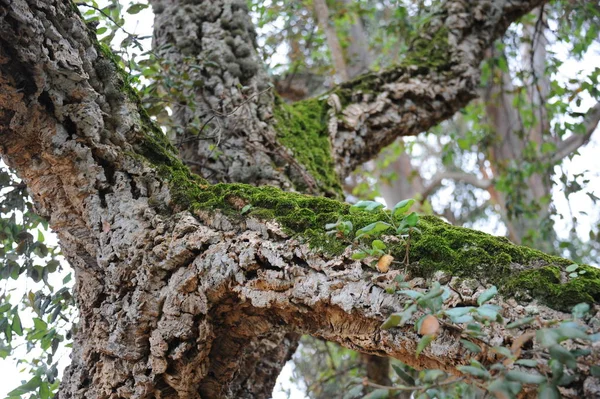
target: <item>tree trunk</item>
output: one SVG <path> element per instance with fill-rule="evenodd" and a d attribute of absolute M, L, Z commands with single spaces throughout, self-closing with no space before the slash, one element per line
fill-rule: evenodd
<path fill-rule="evenodd" d="M 530 77 L 527 82 L 529 102 L 522 107 L 531 107 L 535 112 L 536 121 L 532 127 L 524 127 L 519 108 L 515 108 L 511 73 L 499 70 L 486 89 L 486 111 L 495 135 L 488 155 L 495 173 L 500 176 L 510 174 L 514 180 L 510 192 L 500 191 L 490 187 L 492 197 L 500 204 L 503 219 L 507 226 L 510 239 L 518 243 L 523 243 L 548 252 L 553 250 L 556 237 L 552 226 L 548 224 L 550 217 L 549 198 L 551 194 L 552 183 L 551 179 L 553 164 L 548 163 L 546 170 L 521 177 L 513 172 L 524 169 L 520 163 L 529 162 L 543 163 L 543 158 L 531 159 L 529 143 L 535 143 L 539 149 L 542 144 L 550 139 L 550 122 L 544 105 L 548 94 L 550 83 L 545 73 L 547 40 L 544 31 L 543 10 L 538 9 L 534 12 L 540 24 L 525 26 L 525 34 L 532 43 L 523 48 L 524 63 L 528 64 Z"/>
<path fill-rule="evenodd" d="M 4 159 L 26 182 L 40 214 L 48 219 L 75 274 L 80 320 L 73 348 L 72 363 L 64 375 L 59 398 L 229 398 L 269 396 L 268 385 L 248 386 L 247 381 L 269 381 L 256 375 L 278 369 L 279 364 L 265 364 L 268 359 L 285 359 L 294 345 L 276 346 L 304 332 L 368 354 L 391 356 L 417 368 L 438 368 L 459 375 L 456 367 L 470 359 L 450 329 L 442 329 L 433 346 L 414 357 L 419 337 L 411 324 L 385 331 L 379 327 L 389 314 L 403 310 L 408 298 L 385 293 L 401 270 L 380 273 L 353 259 L 348 244 L 326 234 L 323 225 L 343 217 L 360 226 L 384 215 L 351 215 L 347 205 L 330 199 L 285 192 L 275 187 L 256 187 L 239 184 L 212 184 L 188 171 L 162 133 L 139 107 L 139 100 L 104 47 L 99 44 L 82 21 L 74 5 L 66 0 L 0 0 L 0 150 Z M 388 140 L 381 134 L 414 134 L 448 115 L 474 96 L 474 82 L 482 50 L 514 20 L 540 3 L 536 1 L 506 3 L 499 0 L 486 3 L 493 10 L 485 13 L 474 3 L 451 2 L 429 30 L 446 25 L 451 64 L 443 66 L 404 67 L 366 79 L 386 93 L 386 99 L 361 95 L 360 101 L 341 104 L 333 97 L 329 130 L 338 127 L 333 146 L 340 173 L 356 162 L 345 157 L 361 149 L 371 154 Z M 420 235 L 411 246 L 408 281 L 417 289 L 431 272 L 456 289 L 451 300 L 456 304 L 473 302 L 488 283 L 501 286 L 498 302 L 507 320 L 521 318 L 527 304 L 534 301 L 539 321 L 566 320 L 571 316 L 562 312 L 575 303 L 600 301 L 600 275 L 589 267 L 585 276 L 567 280 L 565 268 L 571 263 L 470 230 L 453 227 L 433 218 L 422 218 Z M 585 374 L 571 385 L 582 397 L 598 388 L 598 380 Z M 498 328 L 483 338 L 510 342 L 518 332 Z M 418 103 L 400 94 L 414 91 L 435 100 L 421 112 Z M 348 141 L 350 131 L 369 140 L 342 152 L 340 145 Z M 380 124 L 394 116 L 408 122 L 399 129 Z M 293 123 L 304 116 L 289 110 L 283 120 Z M 584 359 L 595 365 L 600 359 L 596 348 Z M 347 84 L 336 92 L 339 101 L 353 87 Z M 457 19 L 454 13 L 470 10 L 474 17 Z M 339 116 L 352 107 L 352 122 Z M 417 109 L 405 115 L 399 111 L 408 107 Z M 247 204 L 252 209 L 241 215 Z"/>

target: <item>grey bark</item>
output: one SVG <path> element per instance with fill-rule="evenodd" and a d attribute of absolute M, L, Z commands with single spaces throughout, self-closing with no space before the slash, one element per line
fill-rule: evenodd
<path fill-rule="evenodd" d="M 280 349 L 263 341 L 279 334 L 278 341 L 294 338 L 284 334 L 308 333 L 366 353 L 391 356 L 419 368 L 440 368 L 456 374 L 455 366 L 469 359 L 451 331 L 442 331 L 435 344 L 415 359 L 417 336 L 412 326 L 382 332 L 378 327 L 389 313 L 403 309 L 405 298 L 385 294 L 384 289 L 399 271 L 380 274 L 351 259 L 351 251 L 335 256 L 310 249 L 307 244 L 287 235 L 276 222 L 247 218 L 228 218 L 217 211 L 190 211 L 178 202 L 168 179 L 181 171 L 174 149 L 165 143 L 161 133 L 138 109 L 137 98 L 128 92 L 112 61 L 100 51 L 71 2 L 58 0 L 0 0 L 0 154 L 27 184 L 39 212 L 59 235 L 61 247 L 74 270 L 80 322 L 75 338 L 71 366 L 66 370 L 59 394 L 59 398 L 211 398 L 266 397 L 267 388 L 246 385 L 255 370 L 240 369 L 250 363 L 254 348 L 243 343 L 258 342 L 255 361 L 262 362 L 264 353 Z M 458 292 L 451 301 L 472 300 L 484 289 L 485 282 L 449 278 Z M 527 310 L 512 298 L 498 298 L 507 319 L 520 318 Z M 570 316 L 537 304 L 539 320 L 561 320 Z M 589 377 L 578 386 L 580 396 L 599 388 L 597 379 Z M 486 331 L 488 339 L 510 339 L 512 333 L 499 327 Z M 535 259 L 529 264 L 513 266 L 528 269 L 545 264 Z M 414 278 L 413 285 L 418 290 L 424 281 Z M 598 363 L 598 353 L 594 350 L 591 361 Z"/>
<path fill-rule="evenodd" d="M 154 46 L 158 55 L 171 63 L 181 76 L 188 75 L 187 81 L 196 82 L 193 87 L 185 87 L 182 94 L 188 101 L 173 104 L 173 122 L 185 130 L 175 138 L 180 155 L 193 171 L 207 178 L 212 182 L 240 182 L 258 185 L 272 185 L 292 191 L 295 186 L 307 186 L 310 193 L 321 194 L 314 178 L 293 157 L 290 151 L 279 143 L 275 129 L 273 115 L 274 99 L 269 78 L 255 48 L 256 34 L 244 0 L 226 0 L 191 2 L 183 0 L 151 0 L 155 15 Z M 190 127 L 193 120 L 199 121 L 204 128 L 201 132 Z"/>
<path fill-rule="evenodd" d="M 187 76 L 197 84 L 181 93 L 190 100 L 173 104 L 173 122 L 184 130 L 174 140 L 183 160 L 196 172 L 214 182 L 228 182 L 270 185 L 289 190 L 307 173 L 298 163 L 288 162 L 291 156 L 278 142 L 273 125 L 274 98 L 269 77 L 256 51 L 256 34 L 245 1 L 210 1 L 198 2 L 153 0 L 152 5 L 156 16 L 154 26 L 154 50 L 161 58 L 170 62 L 179 76 Z M 299 335 L 277 331 L 270 335 L 238 337 L 219 344 L 228 347 L 233 358 L 225 358 L 220 350 L 215 360 L 220 363 L 218 374 L 231 374 L 231 385 L 239 397 L 269 396 L 280 370 L 296 349 Z M 190 127 L 193 120 L 203 121 L 206 131 L 196 133 Z M 205 382 L 200 390 L 209 396 L 214 393 L 213 383 Z M 308 192 L 320 193 L 318 187 L 311 180 Z"/>
<path fill-rule="evenodd" d="M 421 40 L 416 42 L 409 54 L 418 54 L 420 50 L 423 54 L 410 60 L 418 65 L 405 65 L 375 74 L 369 74 L 339 86 L 350 91 L 341 93 L 342 97 L 350 97 L 349 104 L 343 105 L 340 99 L 333 97 L 331 103 L 342 105 L 334 108 L 334 113 L 329 124 L 329 132 L 333 145 L 338 173 L 344 177 L 358 165 L 373 157 L 384 147 L 400 136 L 415 135 L 435 125 L 452 115 L 469 101 L 477 96 L 477 88 L 479 84 L 479 64 L 483 59 L 485 51 L 497 37 L 503 33 L 512 20 L 538 5 L 542 1 L 450 1 L 443 3 L 442 8 L 421 34 Z M 445 54 L 445 61 L 438 65 L 430 64 L 431 58 L 439 54 Z M 437 32 L 444 32 L 442 37 L 436 36 Z"/>

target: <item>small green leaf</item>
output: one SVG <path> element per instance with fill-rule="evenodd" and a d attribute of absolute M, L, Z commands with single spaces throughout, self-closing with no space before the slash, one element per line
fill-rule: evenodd
<path fill-rule="evenodd" d="M 39 393 L 40 399 L 48 399 L 50 396 L 50 389 L 47 382 L 42 382 L 39 388 Z"/>
<path fill-rule="evenodd" d="M 577 369 L 577 363 L 574 355 L 570 351 L 563 347 L 559 343 L 550 347 L 549 350 L 551 357 L 559 361 L 564 364 L 571 369 Z"/>
<path fill-rule="evenodd" d="M 392 313 L 381 326 L 380 329 L 385 330 L 395 327 L 396 327 L 400 324 L 401 320 L 401 314 L 397 313 Z"/>
<path fill-rule="evenodd" d="M 468 150 L 469 149 L 471 145 L 469 140 L 463 138 L 459 138 L 457 141 L 457 143 L 460 149 L 464 150 Z"/>
<path fill-rule="evenodd" d="M 540 389 L 538 395 L 538 399 L 559 399 L 562 397 L 561 396 L 556 386 L 555 386 L 551 384 L 544 384 L 539 387 L 541 388 Z"/>
<path fill-rule="evenodd" d="M 464 347 L 468 350 L 473 353 L 477 353 L 481 352 L 481 348 L 477 345 L 470 341 L 463 339 L 460 340 L 460 341 Z"/>
<path fill-rule="evenodd" d="M 484 304 L 476 309 L 477 314 L 489 320 L 496 320 L 496 319 L 501 308 L 499 306 L 487 304 Z"/>
<path fill-rule="evenodd" d="M 509 329 L 517 328 L 518 327 L 529 324 L 534 320 L 535 320 L 535 317 L 530 316 L 515 321 L 506 325 L 506 328 Z"/>
<path fill-rule="evenodd" d="M 497 293 L 498 291 L 496 286 L 491 286 L 478 297 L 477 302 L 480 306 L 492 299 Z"/>
<path fill-rule="evenodd" d="M 423 297 L 423 294 L 420 292 L 412 290 L 401 290 L 396 293 L 408 296 L 412 299 L 418 299 Z"/>
<path fill-rule="evenodd" d="M 407 199 L 397 203 L 392 210 L 392 214 L 395 218 L 396 217 L 400 216 L 406 213 L 414 203 L 416 201 L 413 199 Z"/>
<path fill-rule="evenodd" d="M 581 330 L 577 328 L 566 326 L 561 326 L 556 329 L 556 331 L 560 334 L 561 338 L 576 339 L 589 340 L 589 336 L 584 332 Z"/>
<path fill-rule="evenodd" d="M 451 318 L 453 320 L 457 318 L 461 317 L 472 311 L 474 307 L 469 306 L 467 307 L 458 307 L 444 310 L 444 314 Z"/>
<path fill-rule="evenodd" d="M 343 399 L 354 399 L 361 398 L 363 393 L 364 387 L 362 384 L 357 384 L 359 385 L 355 385 L 344 394 Z"/>
<path fill-rule="evenodd" d="M 440 296 L 444 294 L 444 290 L 440 287 L 439 283 L 435 282 L 433 287 L 420 299 L 423 300 L 427 300 L 435 298 Z"/>
<path fill-rule="evenodd" d="M 43 330 L 43 331 L 47 330 L 47 323 L 42 320 L 43 319 L 37 318 L 33 318 L 34 325 L 34 329 L 37 330 Z"/>
<path fill-rule="evenodd" d="M 351 212 L 355 211 L 359 211 L 374 212 L 384 207 L 384 205 L 378 202 L 374 201 L 360 201 L 350 207 Z"/>
<path fill-rule="evenodd" d="M 374 240 L 372 243 L 372 247 L 373 249 L 384 250 L 388 247 L 386 245 L 383 241 L 379 240 Z"/>
<path fill-rule="evenodd" d="M 385 231 L 389 229 L 392 226 L 388 223 L 380 221 L 368 225 L 356 231 L 356 239 L 364 236 L 369 236 L 376 235 Z"/>
<path fill-rule="evenodd" d="M 415 212 L 412 212 L 412 213 L 405 217 L 406 218 L 402 221 L 409 227 L 415 227 L 417 224 L 419 219 L 419 215 Z"/>
<path fill-rule="evenodd" d="M 493 348 L 492 346 L 492 351 L 497 353 L 507 358 L 511 358 L 513 354 L 512 353 L 508 348 L 501 346 L 494 346 Z"/>
<path fill-rule="evenodd" d="M 17 397 L 29 392 L 36 390 L 41 384 L 42 382 L 40 377 L 35 375 L 32 379 L 7 394 L 8 397 Z"/>
<path fill-rule="evenodd" d="M 361 260 L 367 257 L 368 254 L 362 251 L 360 251 L 352 254 L 351 258 L 355 260 Z"/>
<path fill-rule="evenodd" d="M 585 314 L 589 312 L 590 308 L 590 306 L 586 303 L 579 303 L 572 308 L 572 312 L 573 316 L 577 319 L 582 318 Z"/>
<path fill-rule="evenodd" d="M 18 313 L 15 313 L 13 317 L 11 328 L 17 335 L 22 336 L 23 334 L 21 320 Z"/>
<path fill-rule="evenodd" d="M 534 384 L 538 385 L 547 381 L 545 377 L 539 374 L 535 373 L 531 373 L 523 372 L 515 370 L 510 370 L 512 371 L 507 372 L 506 376 L 507 380 L 515 381 L 526 384 Z"/>
<path fill-rule="evenodd" d="M 435 370 L 425 370 L 420 380 L 427 383 L 432 383 L 447 375 L 446 373 L 441 370 L 437 370 L 433 369 Z"/>
<path fill-rule="evenodd" d="M 148 6 L 148 4 L 135 3 L 136 4 L 133 4 L 128 8 L 126 12 L 129 14 L 134 15 L 147 8 Z"/>
<path fill-rule="evenodd" d="M 478 368 L 480 367 L 466 366 L 458 366 L 456 367 L 460 372 L 471 375 L 475 377 L 480 378 L 487 380 L 491 377 L 488 371 L 484 369 Z"/>
<path fill-rule="evenodd" d="M 575 264 L 573 264 L 565 268 L 566 272 L 573 272 L 579 268 L 579 265 Z"/>
<path fill-rule="evenodd" d="M 244 215 L 246 213 L 251 209 L 252 209 L 252 205 L 250 204 L 245 205 L 242 209 L 241 208 L 240 214 Z M 334 226 L 335 228 L 335 225 Z"/>
<path fill-rule="evenodd" d="M 538 361 L 533 359 L 520 359 L 516 361 L 515 364 L 520 365 L 527 367 L 537 367 L 538 365 Z"/>
<path fill-rule="evenodd" d="M 392 364 L 392 367 L 396 373 L 402 380 L 408 384 L 408 385 L 413 386 L 415 385 L 415 381 L 414 378 L 404 371 L 402 368 L 395 364 Z"/>
<path fill-rule="evenodd" d="M 539 344 L 544 347 L 548 348 L 554 345 L 558 344 L 560 337 L 557 331 L 552 329 L 544 328 L 536 332 L 536 339 Z"/>
<path fill-rule="evenodd" d="M 574 273 L 570 273 L 569 276 L 571 278 L 575 278 L 579 276 L 579 274 L 575 272 Z"/>
<path fill-rule="evenodd" d="M 353 225 L 351 221 L 344 221 L 341 223 L 343 232 L 347 235 L 351 233 L 353 229 Z"/>
<path fill-rule="evenodd" d="M 418 358 L 420 354 L 435 338 L 435 334 L 427 334 L 429 335 L 424 335 L 420 340 L 417 345 L 416 352 L 416 357 Z"/>

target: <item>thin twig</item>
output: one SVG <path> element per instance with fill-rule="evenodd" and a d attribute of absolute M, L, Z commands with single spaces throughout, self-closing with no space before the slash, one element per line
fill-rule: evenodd
<path fill-rule="evenodd" d="M 430 389 L 453 384 L 464 380 L 463 376 L 458 378 L 446 380 L 436 384 L 428 385 L 424 385 L 411 387 L 403 386 L 385 386 L 369 381 L 366 377 L 363 381 L 363 385 L 370 386 L 379 389 L 385 389 L 395 391 L 412 391 Z"/>

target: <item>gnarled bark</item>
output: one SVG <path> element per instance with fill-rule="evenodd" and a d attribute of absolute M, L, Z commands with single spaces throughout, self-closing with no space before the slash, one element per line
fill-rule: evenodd
<path fill-rule="evenodd" d="M 480 79 L 479 66 L 486 50 L 506 29 L 511 22 L 544 2 L 541 1 L 445 1 L 441 9 L 420 33 L 420 37 L 414 42 L 401 66 L 378 73 L 367 74 L 340 86 L 332 101 L 334 112 L 329 124 L 329 130 L 336 159 L 336 167 L 339 174 L 344 177 L 358 165 L 373 157 L 385 146 L 399 136 L 415 135 L 450 117 L 470 100 L 476 97 Z"/>

